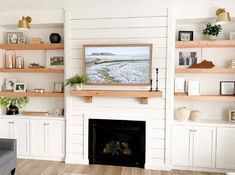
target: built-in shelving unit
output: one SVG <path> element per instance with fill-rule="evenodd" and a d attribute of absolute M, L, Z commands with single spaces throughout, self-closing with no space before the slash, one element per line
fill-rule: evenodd
<path fill-rule="evenodd" d="M 139 98 L 141 104 L 148 104 L 148 98 L 151 97 L 162 97 L 162 92 L 160 91 L 147 91 L 123 90 L 81 90 L 77 91 L 72 91 L 71 94 L 72 96 L 76 96 L 85 97 L 86 104 L 87 103 L 92 103 L 92 100 L 94 96 L 101 96 L 106 97 L 104 96 L 117 97 L 130 97 Z"/>
<path fill-rule="evenodd" d="M 52 68 L 32 68 L 16 69 L 12 69 L 0 68 L 0 72 L 9 72 L 24 73 L 64 73 L 64 69 Z"/>
<path fill-rule="evenodd" d="M 213 41 L 203 40 L 200 40 L 196 41 L 176 41 L 176 48 L 213 48 L 230 47 L 235 47 L 235 40 L 217 40 Z"/>
<path fill-rule="evenodd" d="M 229 68 L 213 68 L 209 69 L 203 68 L 176 68 L 175 71 L 175 73 L 221 73 L 226 74 L 235 73 L 235 69 Z"/>
<path fill-rule="evenodd" d="M 4 96 L 17 97 L 25 96 L 30 97 L 64 97 L 64 93 L 60 93 L 48 92 L 43 93 L 27 92 L 19 92 L 5 91 L 1 91 L 0 94 L 0 96 Z"/>
<path fill-rule="evenodd" d="M 205 95 L 195 96 L 181 95 L 183 96 L 179 95 L 175 95 L 175 100 L 184 100 L 188 101 L 186 100 L 191 101 L 234 101 L 235 103 L 235 96 L 229 96 L 213 95 Z"/>
<path fill-rule="evenodd" d="M 64 49 L 64 44 L 60 43 L 58 44 L 54 44 L 44 43 L 42 44 L 0 44 L 0 49 L 2 49 L 9 50 L 7 49 L 16 50 L 57 50 Z"/>

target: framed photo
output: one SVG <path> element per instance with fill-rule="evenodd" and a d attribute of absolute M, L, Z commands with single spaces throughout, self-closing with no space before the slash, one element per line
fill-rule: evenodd
<path fill-rule="evenodd" d="M 193 31 L 179 31 L 178 34 L 178 41 L 192 41 L 193 39 Z"/>
<path fill-rule="evenodd" d="M 26 92 L 26 84 L 24 83 L 14 83 L 14 92 Z"/>
<path fill-rule="evenodd" d="M 48 50 L 46 56 L 47 68 L 63 68 L 64 66 L 64 54 L 63 50 Z"/>
<path fill-rule="evenodd" d="M 18 44 L 25 44 L 26 42 L 26 41 L 25 37 L 21 36 L 23 37 L 19 37 L 18 40 Z"/>
<path fill-rule="evenodd" d="M 230 32 L 230 40 L 235 40 L 235 32 Z"/>
<path fill-rule="evenodd" d="M 235 122 L 235 109 L 233 110 L 229 110 L 229 122 Z"/>
<path fill-rule="evenodd" d="M 192 65 L 193 64 L 197 64 L 201 62 L 202 61 L 201 56 L 201 50 L 200 48 L 197 48 L 193 49 L 176 49 L 176 53 L 175 55 L 176 59 L 174 60 L 176 60 L 175 67 L 182 68 L 186 68 Z"/>
<path fill-rule="evenodd" d="M 235 93 L 235 81 L 220 81 L 220 95 L 229 96 L 233 96 Z"/>
<path fill-rule="evenodd" d="M 21 32 L 8 32 L 7 34 L 8 44 L 19 44 L 18 41 L 19 43 L 19 38 L 23 37 L 23 33 Z"/>
<path fill-rule="evenodd" d="M 101 85 L 118 85 L 145 86 L 150 85 L 150 83 L 152 72 L 152 44 L 111 44 L 107 45 L 83 45 L 83 61 L 84 65 L 83 68 L 84 74 L 88 77 L 90 84 Z"/>
<path fill-rule="evenodd" d="M 63 83 L 61 82 L 55 82 L 54 85 L 54 92 L 63 92 Z"/>
<path fill-rule="evenodd" d="M 186 84 L 186 78 L 184 77 L 176 77 L 175 80 L 175 93 L 185 93 L 186 92 L 185 88 Z"/>
<path fill-rule="evenodd" d="M 14 84 L 16 83 L 16 79 L 7 79 L 9 78 L 5 79 L 5 90 L 13 91 L 14 89 Z"/>
<path fill-rule="evenodd" d="M 195 96 L 201 95 L 200 94 L 200 82 L 198 81 L 194 81 L 190 80 L 189 82 L 188 80 L 188 95 Z"/>

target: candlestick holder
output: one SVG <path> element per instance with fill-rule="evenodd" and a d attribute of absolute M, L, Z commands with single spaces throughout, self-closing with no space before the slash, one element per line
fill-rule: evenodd
<path fill-rule="evenodd" d="M 159 69 L 157 67 L 156 70 L 156 87 L 155 91 L 158 91 L 158 82 L 159 84 L 158 77 Z"/>

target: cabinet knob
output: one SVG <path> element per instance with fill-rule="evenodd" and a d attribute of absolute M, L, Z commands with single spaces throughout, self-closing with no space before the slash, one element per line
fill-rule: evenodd
<path fill-rule="evenodd" d="M 45 122 L 44 125 L 47 125 Z"/>
<path fill-rule="evenodd" d="M 190 132 L 196 132 L 196 130 L 190 130 Z"/>

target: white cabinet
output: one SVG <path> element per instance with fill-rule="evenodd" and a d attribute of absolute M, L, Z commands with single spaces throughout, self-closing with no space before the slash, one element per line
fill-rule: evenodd
<path fill-rule="evenodd" d="M 211 168 L 215 167 L 215 149 L 216 131 L 215 127 L 192 126 L 175 125 L 177 126 L 173 126 L 172 131 L 172 163 L 173 165 L 184 166 L 191 166 L 198 167 Z"/>
<path fill-rule="evenodd" d="M 65 150 L 64 145 L 64 121 L 60 121 L 36 120 L 32 120 L 30 125 L 31 141 L 31 155 L 34 156 L 44 156 L 55 157 L 59 157 L 63 158 Z"/>
<path fill-rule="evenodd" d="M 235 146 L 235 138 L 234 140 L 235 132 L 235 128 L 225 127 L 218 127 L 217 130 L 217 140 L 216 159 L 216 168 L 233 169 L 235 169 L 235 150 L 234 152 Z"/>
<path fill-rule="evenodd" d="M 29 124 L 28 120 L 22 119 L 11 119 L 1 118 L 0 121 L 0 137 L 3 138 L 9 138 L 16 139 L 17 141 L 17 154 L 19 157 L 23 155 L 28 155 L 29 153 L 29 131 L 28 133 L 29 128 Z"/>

